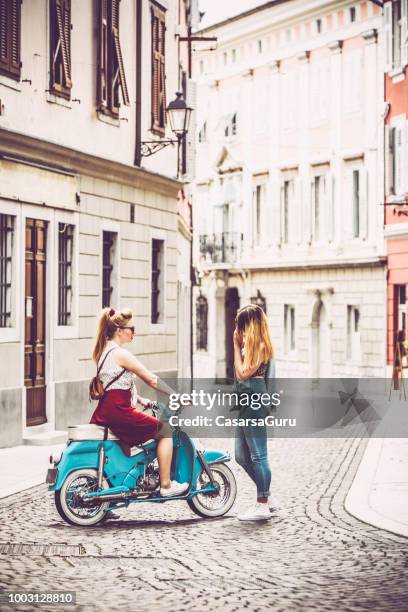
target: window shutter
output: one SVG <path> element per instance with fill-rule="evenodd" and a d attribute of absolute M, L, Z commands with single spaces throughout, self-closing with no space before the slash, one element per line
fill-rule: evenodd
<path fill-rule="evenodd" d="M 187 82 L 187 100 L 188 106 L 192 108 L 190 119 L 189 130 L 187 134 L 187 149 L 186 170 L 189 177 L 194 178 L 195 176 L 195 170 L 196 160 L 195 153 L 196 149 L 195 145 L 196 131 L 196 116 L 197 94 L 197 85 L 193 80 L 189 79 Z"/>
<path fill-rule="evenodd" d="M 152 60 L 151 81 L 152 129 L 163 133 L 166 122 L 166 94 L 165 71 L 165 17 L 163 11 L 152 5 Z"/>
<path fill-rule="evenodd" d="M 296 177 L 294 180 L 294 203 L 295 221 L 295 240 L 298 245 L 302 243 L 302 226 L 301 201 L 300 178 Z"/>
<path fill-rule="evenodd" d="M 401 0 L 401 18 L 400 22 L 401 26 L 401 66 L 403 67 L 407 65 L 408 61 L 408 42 L 407 38 L 408 34 L 407 22 L 408 4 L 408 0 Z"/>
<path fill-rule="evenodd" d="M 328 176 L 327 187 L 327 205 L 328 217 L 327 228 L 327 236 L 328 242 L 333 242 L 334 238 L 335 216 L 335 204 L 336 198 L 335 187 L 335 178 L 334 173 L 330 172 Z"/>
<path fill-rule="evenodd" d="M 159 126 L 159 79 L 160 61 L 158 47 L 159 32 L 158 31 L 158 18 L 152 10 L 152 81 L 151 86 L 152 122 L 152 128 L 156 130 Z"/>
<path fill-rule="evenodd" d="M 107 108 L 108 104 L 108 41 L 109 37 L 108 20 L 108 0 L 100 0 L 99 5 L 98 28 L 98 53 L 97 96 L 97 104 L 99 109 Z"/>
<path fill-rule="evenodd" d="M 58 30 L 58 34 L 61 47 L 62 63 L 64 74 L 65 88 L 72 88 L 71 73 L 70 43 L 71 33 L 70 10 L 70 0 L 56 0 L 56 11 Z"/>
<path fill-rule="evenodd" d="M 21 0 L 0 0 L 0 73 L 16 80 L 20 79 L 21 66 L 20 57 L 21 35 Z"/>
<path fill-rule="evenodd" d="M 385 164 L 385 173 L 386 195 L 393 195 L 395 192 L 394 169 L 395 143 L 395 128 L 389 126 L 385 126 L 385 153 L 386 157 Z"/>
<path fill-rule="evenodd" d="M 385 69 L 387 72 L 391 70 L 393 65 L 393 51 L 392 28 L 392 2 L 388 2 L 384 4 L 384 25 L 383 29 L 384 35 L 385 57 Z"/>
<path fill-rule="evenodd" d="M 310 197 L 309 215 L 308 230 L 308 242 L 312 242 L 315 235 L 314 223 L 315 215 L 315 208 L 316 186 L 315 181 L 313 178 L 311 182 Z"/>
<path fill-rule="evenodd" d="M 279 229 L 279 241 L 277 245 L 282 246 L 284 239 L 285 217 L 285 205 L 284 201 L 285 193 L 284 183 L 282 183 L 280 190 L 279 215 L 278 219 L 280 220 L 278 225 Z"/>
<path fill-rule="evenodd" d="M 9 4 L 11 11 L 11 54 L 10 71 L 19 78 L 20 76 L 20 61 L 21 17 L 21 0 L 12 0 Z"/>
<path fill-rule="evenodd" d="M 354 216 L 353 218 L 354 210 L 354 192 L 353 173 L 353 169 L 349 167 L 346 174 L 346 205 L 344 208 L 345 218 L 343 219 L 344 235 L 348 240 L 352 240 L 354 236 Z"/>
<path fill-rule="evenodd" d="M 114 44 L 115 54 L 116 52 L 116 58 L 118 65 L 119 75 L 122 93 L 123 101 L 125 105 L 130 106 L 130 102 L 128 92 L 126 80 L 122 55 L 121 50 L 118 30 L 113 26 L 112 32 Z"/>
<path fill-rule="evenodd" d="M 360 171 L 360 180 L 359 207 L 360 205 L 359 222 L 360 228 L 359 237 L 363 239 L 367 239 L 368 225 L 368 213 L 369 191 L 369 177 L 366 168 L 362 168 Z"/>

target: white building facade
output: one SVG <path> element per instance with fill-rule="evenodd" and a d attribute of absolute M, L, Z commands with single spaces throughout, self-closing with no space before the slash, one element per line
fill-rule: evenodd
<path fill-rule="evenodd" d="M 91 359 L 97 316 L 103 306 L 130 307 L 135 312 L 136 337 L 131 348 L 147 367 L 164 377 L 178 376 L 177 317 L 178 252 L 183 241 L 182 277 L 187 276 L 185 254 L 190 238 L 187 230 L 180 236 L 177 198 L 182 184 L 177 179 L 177 147 L 167 147 L 151 157 L 143 157 L 143 142 L 173 137 L 164 111 L 180 86 L 179 49 L 179 9 L 189 3 L 163 0 L 99 0 L 92 2 L 72 0 L 9 0 L 0 26 L 2 43 L 0 62 L 0 357 L 0 412 L 2 416 L 0 447 L 51 438 L 54 431 L 65 430 L 70 423 L 87 422 L 95 406 L 88 403 L 88 384 L 96 369 Z"/>
<path fill-rule="evenodd" d="M 196 48 L 194 73 L 197 81 L 197 174 L 194 189 L 195 223 L 195 256 L 202 282 L 195 295 L 195 370 L 208 377 L 231 377 L 233 360 L 232 335 L 236 308 L 255 301 L 265 307 L 276 352 L 279 376 L 302 377 L 385 376 L 386 326 L 386 276 L 383 231 L 383 133 L 384 115 L 382 19 L 380 7 L 369 1 L 346 1 L 296 0 L 289 2 L 271 2 L 201 31 L 203 35 L 218 37 L 217 50 Z"/>

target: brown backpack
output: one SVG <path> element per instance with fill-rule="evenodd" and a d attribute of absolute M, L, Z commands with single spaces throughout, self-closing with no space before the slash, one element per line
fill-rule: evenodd
<path fill-rule="evenodd" d="M 104 387 L 102 382 L 99 376 L 101 369 L 109 353 L 113 351 L 116 348 L 114 347 L 108 351 L 99 367 L 98 366 L 96 376 L 92 378 L 89 387 L 89 400 L 101 400 L 103 397 L 106 390 L 117 380 L 121 377 L 126 370 L 125 368 L 111 381 Z"/>

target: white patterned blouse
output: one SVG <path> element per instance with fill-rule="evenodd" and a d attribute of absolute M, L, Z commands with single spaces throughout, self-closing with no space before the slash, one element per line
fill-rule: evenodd
<path fill-rule="evenodd" d="M 107 356 L 99 374 L 100 379 L 104 387 L 113 379 L 122 372 L 123 368 L 116 363 L 114 357 L 117 348 L 121 348 L 117 343 L 111 340 L 107 344 L 98 362 L 98 368 L 108 351 L 112 351 Z M 108 391 L 117 389 L 124 390 L 131 389 L 131 402 L 132 406 L 136 407 L 138 394 L 136 385 L 137 375 L 127 369 L 125 372 L 114 382 L 109 386 Z"/>

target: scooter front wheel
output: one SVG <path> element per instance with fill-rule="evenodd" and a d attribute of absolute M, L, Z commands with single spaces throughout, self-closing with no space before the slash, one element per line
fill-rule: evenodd
<path fill-rule="evenodd" d="M 217 491 L 205 493 L 199 493 L 186 501 L 193 512 L 202 517 L 208 518 L 222 516 L 230 510 L 235 501 L 237 490 L 236 480 L 233 473 L 228 466 L 223 463 L 210 464 L 210 469 L 215 482 L 217 486 Z M 210 482 L 207 473 L 203 470 L 198 477 L 198 487 L 205 488 Z"/>
<path fill-rule="evenodd" d="M 95 502 L 92 506 L 83 504 L 80 497 L 84 493 L 90 493 L 98 490 L 98 472 L 94 469 L 81 469 L 73 472 L 67 477 L 59 491 L 55 491 L 55 502 L 57 510 L 61 517 L 67 522 L 72 525 L 81 526 L 92 526 L 103 521 L 109 506 L 109 502 Z M 108 484 L 105 479 L 102 484 L 103 489 L 108 488 Z"/>

